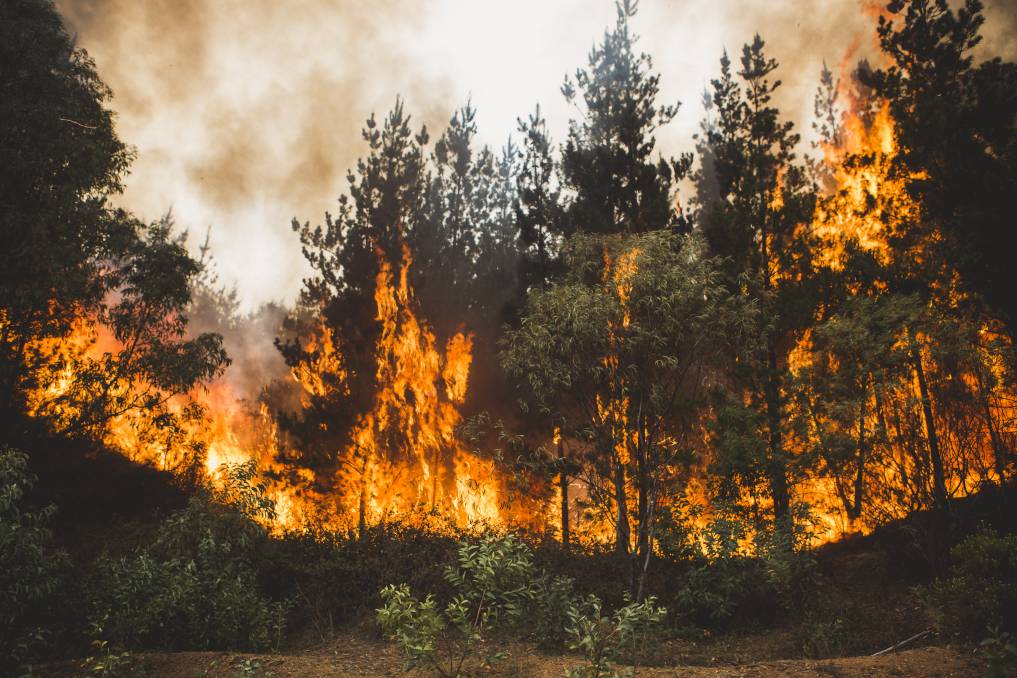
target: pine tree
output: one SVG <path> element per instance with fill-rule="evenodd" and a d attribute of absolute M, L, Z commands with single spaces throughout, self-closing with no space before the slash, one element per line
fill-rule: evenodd
<path fill-rule="evenodd" d="M 704 126 L 705 142 L 711 150 L 716 189 L 699 191 L 701 195 L 717 195 L 711 203 L 700 206 L 703 230 L 714 254 L 726 258 L 726 281 L 731 292 L 741 292 L 758 301 L 766 321 L 759 328 L 763 349 L 741 361 L 734 372 L 733 395 L 721 409 L 721 419 L 733 425 L 731 430 L 717 435 L 719 470 L 753 483 L 757 472 L 767 479 L 776 521 L 785 528 L 790 526 L 791 496 L 790 456 L 785 441 L 784 384 L 788 375 L 787 354 L 793 343 L 792 338 L 808 321 L 811 292 L 804 283 L 809 266 L 809 245 L 799 226 L 810 219 L 814 194 L 803 167 L 796 163 L 794 148 L 799 139 L 790 122 L 782 122 L 771 100 L 781 81 L 769 79 L 778 64 L 764 55 L 764 41 L 758 36 L 743 49 L 737 81 L 726 53 L 721 59 L 721 77 L 712 81 L 714 117 Z M 740 391 L 747 393 L 750 411 L 738 413 L 744 406 Z M 740 429 L 744 436 L 733 435 Z"/>
<path fill-rule="evenodd" d="M 975 66 L 972 51 L 980 42 L 984 19 L 980 0 L 967 0 L 955 9 L 945 0 L 893 0 L 887 4 L 888 16 L 881 17 L 878 29 L 881 48 L 891 61 L 891 66 L 868 73 L 866 79 L 878 95 L 890 102 L 901 152 L 898 156 L 901 174 L 911 177 L 909 193 L 922 208 L 924 228 L 936 230 L 942 257 L 958 267 L 965 289 L 980 295 L 1012 328 L 1017 319 L 1017 299 L 1010 291 L 1017 287 L 1017 273 L 1008 250 L 1000 246 L 1014 231 L 1017 187 L 1017 63 L 991 58 Z"/>
<path fill-rule="evenodd" d="M 325 332 L 343 347 L 343 387 L 316 398 L 298 419 L 285 422 L 303 439 L 309 450 L 307 462 L 311 465 L 332 463 L 338 442 L 372 401 L 376 369 L 375 348 L 380 331 L 374 295 L 381 261 L 397 267 L 402 261 L 404 246 L 412 247 L 416 239 L 427 237 L 430 177 L 423 148 L 429 141 L 426 127 L 414 134 L 402 101 L 398 99 L 380 127 L 373 113 L 361 133 L 368 146 L 368 152 L 347 175 L 348 192 L 340 195 L 337 215 L 325 214 L 325 224 L 312 227 L 293 220 L 292 227 L 299 236 L 303 253 L 315 274 L 304 280 L 298 310 L 287 324 L 287 332 L 302 338 Z M 299 368 L 323 359 L 321 344 L 308 351 L 307 342 L 300 339 L 275 342 L 289 366 Z"/>
<path fill-rule="evenodd" d="M 561 238 L 562 220 L 561 194 L 557 181 L 558 167 L 554 157 L 552 143 L 539 104 L 527 120 L 518 120 L 518 129 L 523 138 L 522 161 L 517 177 L 517 199 L 515 207 L 515 217 L 518 233 L 518 247 L 520 251 L 520 291 L 524 295 L 528 289 L 543 287 L 560 267 L 557 256 Z"/>
<path fill-rule="evenodd" d="M 650 55 L 635 52 L 636 36 L 631 32 L 629 22 L 636 15 L 637 3 L 631 0 L 623 0 L 617 4 L 617 20 L 614 29 L 606 32 L 602 42 L 590 52 L 587 69 L 577 69 L 574 82 L 567 77 L 561 91 L 568 101 L 577 105 L 581 102 L 582 120 L 570 120 L 568 136 L 561 152 L 561 187 L 569 199 L 562 226 L 563 233 L 636 233 L 677 226 L 681 222 L 674 201 L 677 182 L 685 175 L 691 164 L 691 155 L 686 154 L 677 159 L 652 159 L 656 131 L 670 122 L 677 113 L 678 105 L 658 105 L 659 75 L 653 73 Z"/>

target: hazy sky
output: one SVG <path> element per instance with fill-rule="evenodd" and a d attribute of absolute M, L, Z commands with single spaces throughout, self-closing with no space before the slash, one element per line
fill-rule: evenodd
<path fill-rule="evenodd" d="M 222 280 L 237 283 L 245 310 L 269 300 L 293 301 L 306 271 L 290 219 L 319 223 L 345 185 L 345 172 L 364 150 L 359 128 L 372 111 L 382 116 L 401 94 L 417 124 L 426 122 L 434 138 L 453 109 L 472 97 L 483 141 L 500 147 L 521 117 L 539 101 L 559 142 L 571 112 L 558 91 L 564 75 L 585 63 L 589 49 L 616 17 L 612 0 L 56 0 L 79 41 L 95 59 L 101 76 L 114 90 L 120 135 L 139 151 L 122 204 L 152 220 L 170 207 L 197 247 L 208 225 Z M 662 76 L 663 99 L 684 103 L 677 119 L 661 137 L 661 148 L 669 154 L 689 150 L 702 112 L 700 97 L 725 46 L 733 55 L 758 30 L 782 64 L 785 111 L 806 126 L 822 60 L 836 66 L 847 54 L 862 55 L 873 46 L 873 23 L 858 0 L 643 0 L 633 26 Z M 1006 0 L 995 0 L 988 8 L 988 47 L 1014 58 L 1017 10 Z"/>

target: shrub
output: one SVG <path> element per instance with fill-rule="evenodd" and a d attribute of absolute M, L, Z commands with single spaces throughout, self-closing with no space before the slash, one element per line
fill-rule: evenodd
<path fill-rule="evenodd" d="M 544 574 L 537 581 L 532 610 L 530 616 L 533 632 L 538 646 L 547 650 L 559 650 L 564 648 L 569 638 L 569 630 L 576 612 L 581 606 L 583 602 L 575 590 L 575 582 L 570 576 L 553 576 Z"/>
<path fill-rule="evenodd" d="M 44 644 L 50 631 L 47 610 L 60 583 L 60 574 L 66 557 L 53 549 L 51 532 L 46 525 L 56 508 L 48 507 L 35 512 L 25 511 L 21 506 L 25 491 L 33 486 L 35 479 L 27 470 L 28 459 L 23 453 L 0 447 L 0 672 L 18 666 L 33 656 L 34 651 Z"/>
<path fill-rule="evenodd" d="M 844 637 L 846 633 L 846 626 L 843 620 L 839 618 L 827 619 L 816 613 L 810 612 L 805 614 L 801 624 L 796 631 L 796 639 L 802 653 L 806 657 L 814 659 L 828 658 L 840 655 L 844 648 Z"/>
<path fill-rule="evenodd" d="M 135 665 L 134 657 L 127 651 L 116 651 L 104 637 L 103 623 L 107 620 L 90 622 L 89 634 L 92 638 L 91 645 L 94 653 L 82 662 L 82 668 L 90 675 L 100 678 L 116 678 L 123 675 L 130 675 L 134 673 Z"/>
<path fill-rule="evenodd" d="M 1017 632 L 1017 535 L 1001 536 L 993 530 L 984 527 L 951 549 L 952 564 L 948 576 L 916 591 L 926 610 L 932 624 L 943 633 L 970 640 L 981 638 L 990 626 L 1004 632 Z"/>
<path fill-rule="evenodd" d="M 981 642 L 980 647 L 989 662 L 989 666 L 984 678 L 1006 678 L 1017 675 L 1017 638 L 1008 632 L 1002 631 L 997 627 L 989 628 L 989 636 Z"/>
<path fill-rule="evenodd" d="M 616 611 L 614 615 L 609 617 L 602 614 L 600 601 L 595 596 L 590 596 L 572 610 L 570 622 L 570 648 L 582 651 L 589 664 L 569 669 L 568 678 L 619 678 L 633 675 L 650 642 L 666 616 L 666 609 L 656 606 L 654 597 L 649 597 L 641 603 L 630 603 Z M 613 664 L 624 656 L 633 664 L 633 669 L 620 671 Z"/>
<path fill-rule="evenodd" d="M 352 622 L 368 611 L 372 616 L 381 603 L 379 592 L 385 585 L 394 582 L 407 583 L 411 590 L 433 592 L 442 600 L 450 598 L 451 588 L 443 576 L 445 566 L 457 562 L 457 542 L 454 531 L 431 532 L 419 526 L 393 522 L 369 527 L 360 534 L 353 532 L 309 532 L 288 534 L 267 543 L 260 569 L 262 581 L 279 595 L 293 598 L 300 606 L 294 610 L 293 624 L 309 623 L 323 641 L 330 639 L 337 625 Z M 428 567 L 421 567 L 419 563 L 428 563 Z"/>
<path fill-rule="evenodd" d="M 253 570 L 229 559 L 229 546 L 207 539 L 202 542 L 196 560 L 157 560 L 147 553 L 128 558 L 102 559 L 97 563 L 92 588 L 92 621 L 103 621 L 107 640 L 123 647 L 171 649 L 264 649 L 278 645 L 285 625 L 285 605 L 271 601 L 259 593 Z"/>
<path fill-rule="evenodd" d="M 708 629 L 723 629 L 738 623 L 769 621 L 778 611 L 793 608 L 807 599 L 816 582 L 817 572 L 814 560 L 808 548 L 809 539 L 802 525 L 808 524 L 804 519 L 795 521 L 795 533 L 790 535 L 771 529 L 759 528 L 754 531 L 751 556 L 743 554 L 740 546 L 751 533 L 746 521 L 733 514 L 724 514 L 710 522 L 694 536 L 700 545 L 700 556 L 692 564 L 675 594 L 674 601 L 677 622 L 682 625 Z"/>
<path fill-rule="evenodd" d="M 459 676 L 467 662 L 474 660 L 487 631 L 515 627 L 523 618 L 534 597 L 536 574 L 530 550 L 512 534 L 499 538 L 488 538 L 476 543 L 464 542 L 460 545 L 457 566 L 446 568 L 445 577 L 456 593 L 449 602 L 441 607 L 432 593 L 421 601 L 414 597 L 406 584 L 390 585 L 380 590 L 384 605 L 377 612 L 377 620 L 383 631 L 398 643 L 408 659 L 408 667 L 418 667 L 449 677 Z M 482 658 L 482 664 L 491 664 L 503 658 L 500 652 Z"/>
<path fill-rule="evenodd" d="M 264 486 L 255 484 L 252 464 L 225 469 L 223 488 L 205 488 L 189 505 L 166 520 L 155 543 L 131 557 L 98 559 L 88 588 L 91 626 L 103 629 L 102 640 L 116 647 L 172 649 L 263 649 L 279 645 L 285 625 L 286 605 L 260 593 L 255 568 L 255 550 L 259 542 L 267 540 L 267 533 L 253 519 L 271 513 Z"/>

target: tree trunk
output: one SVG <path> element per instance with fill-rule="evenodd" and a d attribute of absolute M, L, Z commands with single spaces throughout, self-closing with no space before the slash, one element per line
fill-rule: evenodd
<path fill-rule="evenodd" d="M 564 452 L 564 445 L 563 440 L 559 434 L 558 446 L 559 482 L 561 509 L 561 542 L 563 549 L 568 549 L 570 544 L 570 525 L 569 514 L 568 491 L 569 479 Z"/>
<path fill-rule="evenodd" d="M 358 535 L 361 541 L 366 537 L 366 482 L 362 481 L 359 499 L 358 516 Z"/>
<path fill-rule="evenodd" d="M 864 492 L 864 470 L 866 462 L 868 441 L 867 442 L 865 423 L 867 407 L 867 391 L 865 381 L 863 381 L 863 388 L 859 416 L 859 427 L 857 451 L 857 466 L 854 487 L 854 498 L 852 510 L 848 517 L 852 522 L 858 519 L 861 515 Z"/>
<path fill-rule="evenodd" d="M 979 385 L 980 399 L 987 428 L 989 433 L 994 455 L 994 463 L 996 472 L 1001 486 L 1005 484 L 1006 476 L 1006 469 L 1009 455 L 1005 447 L 993 422 L 988 390 L 981 382 Z"/>
<path fill-rule="evenodd" d="M 940 451 L 936 425 L 934 419 L 930 394 L 921 358 L 920 349 L 915 347 L 912 354 L 915 370 L 919 386 L 923 413 L 933 474 L 934 507 L 940 511 L 947 512 L 948 508 L 944 466 Z"/>
<path fill-rule="evenodd" d="M 649 518 L 648 512 L 649 474 L 647 469 L 645 428 L 643 424 L 643 416 L 640 412 L 637 418 L 637 457 L 638 491 L 637 538 L 636 555 L 646 554 L 648 544 Z"/>
<path fill-rule="evenodd" d="M 627 511 L 627 504 L 625 486 L 625 470 L 620 458 L 615 463 L 614 484 L 616 507 L 616 549 L 619 555 L 628 555 L 629 551 L 630 530 Z"/>
<path fill-rule="evenodd" d="M 790 532 L 790 498 L 786 466 L 782 446 L 782 409 L 780 399 L 780 388 L 777 367 L 776 351 L 772 338 L 768 351 L 768 372 L 766 390 L 766 399 L 769 430 L 769 458 L 768 463 L 775 524 L 778 529 Z"/>

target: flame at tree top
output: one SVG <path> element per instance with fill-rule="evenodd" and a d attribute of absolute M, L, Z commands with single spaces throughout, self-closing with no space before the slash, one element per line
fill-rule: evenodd
<path fill-rule="evenodd" d="M 461 419 L 458 408 L 465 400 L 472 355 L 472 337 L 461 332 L 454 333 L 442 351 L 438 349 L 433 331 L 415 315 L 413 291 L 407 279 L 412 257 L 406 249 L 397 276 L 388 262 L 382 261 L 376 280 L 375 302 L 381 330 L 376 349 L 376 391 L 371 409 L 360 417 L 350 436 L 349 446 L 338 455 L 341 465 L 334 481 L 340 493 L 338 503 L 343 514 L 356 517 L 361 525 L 423 510 L 442 513 L 462 525 L 479 521 L 502 522 L 501 488 L 493 463 L 466 451 L 455 434 Z M 328 330 L 323 328 L 316 347 L 321 358 L 315 367 L 333 371 L 332 384 L 345 385 L 345 367 Z M 295 369 L 294 376 L 310 394 L 320 393 L 324 380 L 320 370 Z"/>

